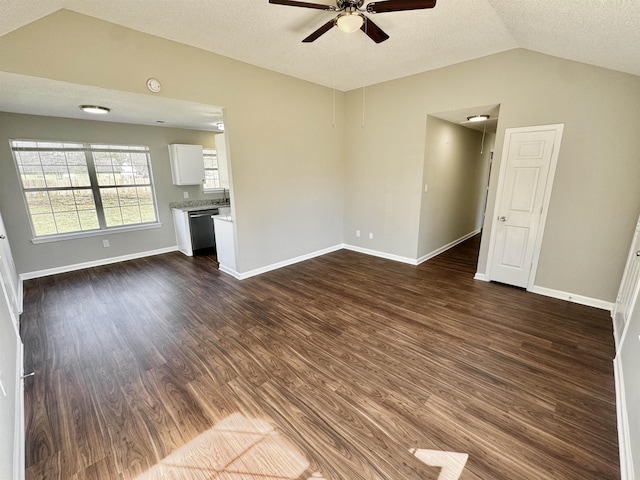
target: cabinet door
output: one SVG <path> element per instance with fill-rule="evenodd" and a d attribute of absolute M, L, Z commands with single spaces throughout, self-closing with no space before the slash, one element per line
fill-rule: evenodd
<path fill-rule="evenodd" d="M 173 144 L 169 146 L 173 183 L 176 185 L 198 185 L 203 183 L 205 178 L 204 170 L 203 149 L 204 148 L 200 145 Z"/>

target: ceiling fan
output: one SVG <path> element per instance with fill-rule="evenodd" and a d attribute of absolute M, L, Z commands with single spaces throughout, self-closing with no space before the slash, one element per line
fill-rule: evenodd
<path fill-rule="evenodd" d="M 335 12 L 339 13 L 336 17 L 325 24 L 301 41 L 307 44 L 316 40 L 335 26 L 346 32 L 353 32 L 359 29 L 369 36 L 375 43 L 381 43 L 390 37 L 363 13 L 372 14 L 409 10 L 434 8 L 437 0 L 386 0 L 369 2 L 363 10 L 364 0 L 336 0 L 336 6 L 292 0 L 269 0 L 269 4 L 275 4 L 309 8 Z"/>

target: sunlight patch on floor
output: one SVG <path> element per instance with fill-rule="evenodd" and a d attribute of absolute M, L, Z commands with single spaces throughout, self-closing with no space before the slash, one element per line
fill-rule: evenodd
<path fill-rule="evenodd" d="M 434 467 L 440 467 L 441 470 L 437 480 L 458 480 L 463 471 L 469 455 L 465 453 L 451 452 L 433 450 L 419 449 L 411 449 L 410 451 L 414 456 L 427 465 Z"/>
<path fill-rule="evenodd" d="M 265 421 L 246 417 L 239 413 L 234 413 L 168 456 L 135 480 L 249 480 L 253 479 L 286 480 L 297 480 L 310 465 L 305 456 Z M 324 480 L 320 473 L 314 473 L 308 480 Z"/>

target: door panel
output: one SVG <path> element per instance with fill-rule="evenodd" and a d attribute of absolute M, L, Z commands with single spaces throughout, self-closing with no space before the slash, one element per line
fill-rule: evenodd
<path fill-rule="evenodd" d="M 524 288 L 528 286 L 545 197 L 551 164 L 558 130 L 542 127 L 538 129 L 508 129 L 505 139 L 505 150 L 503 154 L 504 169 L 501 173 L 501 179 L 496 207 L 496 219 L 494 239 L 490 248 L 491 254 L 489 279 Z"/>
<path fill-rule="evenodd" d="M 524 267 L 524 262 L 525 258 L 524 254 L 527 242 L 529 230 L 525 228 L 508 226 L 505 228 L 504 245 L 502 249 L 502 256 L 500 263 L 502 266 L 516 268 L 520 269 Z"/>

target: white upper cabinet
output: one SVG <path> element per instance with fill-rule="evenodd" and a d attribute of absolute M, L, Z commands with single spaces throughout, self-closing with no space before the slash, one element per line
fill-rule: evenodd
<path fill-rule="evenodd" d="M 203 146 L 199 145 L 175 144 L 169 144 L 169 151 L 173 183 L 175 185 L 199 185 L 203 183 L 205 179 L 203 155 Z"/>

